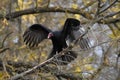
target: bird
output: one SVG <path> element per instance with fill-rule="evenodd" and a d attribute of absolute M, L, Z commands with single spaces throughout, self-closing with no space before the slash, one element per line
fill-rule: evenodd
<path fill-rule="evenodd" d="M 29 45 L 29 48 L 33 48 L 38 46 L 42 41 L 46 39 L 50 39 L 52 42 L 53 47 L 51 52 L 48 56 L 47 59 L 49 59 L 55 55 L 58 54 L 64 49 L 68 47 L 68 45 L 66 41 L 68 39 L 71 37 L 72 37 L 72 31 L 76 31 L 79 30 L 80 26 L 81 28 L 80 21 L 74 18 L 67 18 L 62 29 L 61 30 L 53 31 L 50 29 L 46 27 L 41 24 L 34 24 L 32 25 L 28 28 L 26 30 L 23 35 L 24 42 L 25 42 L 28 47 Z M 75 52 L 71 50 L 67 52 L 62 55 L 57 57 L 56 60 L 57 63 L 61 65 L 66 65 L 72 61 L 76 58 L 77 58 L 77 55 L 79 55 Z M 75 37 L 71 38 L 72 42 L 75 38 L 73 38 Z M 82 39 L 85 40 L 87 39 Z"/>

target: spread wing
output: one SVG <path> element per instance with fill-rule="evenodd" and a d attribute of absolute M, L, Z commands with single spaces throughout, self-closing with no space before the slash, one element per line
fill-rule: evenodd
<path fill-rule="evenodd" d="M 76 19 L 72 18 L 67 18 L 67 20 L 65 22 L 64 26 L 62 30 L 62 33 L 64 37 L 62 38 L 66 38 L 64 39 L 68 40 L 69 44 L 68 45 L 75 40 L 82 34 L 84 33 L 84 30 L 80 29 L 83 27 L 80 25 L 80 21 Z M 79 44 L 81 49 L 86 49 L 90 48 L 89 40 L 88 37 L 84 37 L 79 41 L 78 45 Z"/>
<path fill-rule="evenodd" d="M 45 39 L 46 39 L 49 33 L 50 31 L 51 33 L 51 30 L 45 27 L 40 24 L 35 24 L 33 25 L 26 29 L 26 30 L 23 35 L 24 43 L 25 41 L 26 45 L 28 45 L 30 48 L 37 47 L 40 42 Z"/>
<path fill-rule="evenodd" d="M 85 32 L 81 29 L 77 30 L 72 30 L 72 31 L 67 37 L 67 43 L 69 44 L 78 38 L 78 37 L 84 33 Z M 91 46 L 89 39 L 87 36 L 83 36 L 79 42 L 78 43 L 81 49 L 89 49 Z"/>

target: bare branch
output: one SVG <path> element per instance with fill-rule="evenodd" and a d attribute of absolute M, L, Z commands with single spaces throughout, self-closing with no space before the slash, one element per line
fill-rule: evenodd
<path fill-rule="evenodd" d="M 120 78 L 120 68 L 118 71 L 118 75 L 116 80 L 119 80 Z"/>
<path fill-rule="evenodd" d="M 100 7 L 101 3 L 101 0 L 98 0 L 98 4 L 97 11 L 95 16 L 99 15 L 99 13 L 101 6 Z"/>
<path fill-rule="evenodd" d="M 96 2 L 97 1 L 92 1 L 88 3 L 86 4 L 88 5 L 84 5 L 83 8 L 80 8 L 84 10 L 89 7 L 95 4 Z"/>
<path fill-rule="evenodd" d="M 2 42 L 2 44 L 0 48 L 0 53 L 4 53 L 3 52 L 10 49 L 11 48 L 4 48 L 4 44 L 6 40 L 10 35 L 11 34 L 13 33 L 11 32 L 9 33 L 5 36 L 5 37 Z"/>
<path fill-rule="evenodd" d="M 9 36 L 9 35 L 13 33 L 14 32 L 11 32 L 7 34 L 4 39 L 3 38 L 2 44 L 0 48 L 1 50 L 4 46 L 4 44 L 6 40 Z"/>
<path fill-rule="evenodd" d="M 107 10 L 111 7 L 117 2 L 118 2 L 118 0 L 114 0 L 109 6 L 99 12 L 99 14 L 100 14 Z"/>
<path fill-rule="evenodd" d="M 105 17 L 105 18 L 112 17 L 118 14 L 120 14 L 120 11 L 116 12 L 110 14 L 106 16 Z"/>
<path fill-rule="evenodd" d="M 10 13 L 12 14 L 7 14 L 6 16 L 0 15 L 0 19 L 5 18 L 9 20 L 11 18 L 16 18 L 23 15 L 34 14 L 39 13 L 52 12 L 60 12 L 65 13 L 65 12 L 73 14 L 79 14 L 88 19 L 92 19 L 92 17 L 89 13 L 89 12 L 79 9 L 67 8 L 63 8 L 53 7 L 49 8 L 43 7 L 40 7 L 36 8 L 32 8 L 24 10 L 13 12 Z"/>
<path fill-rule="evenodd" d="M 37 10 L 38 7 L 38 0 L 35 0 L 35 4 L 37 4 L 35 6 Z"/>
<path fill-rule="evenodd" d="M 9 48 L 5 48 L 1 50 L 0 49 L 0 53 L 6 52 L 4 51 L 11 49 Z"/>
<path fill-rule="evenodd" d="M 111 19 L 105 18 L 104 20 L 100 21 L 99 22 L 99 23 L 103 23 L 107 24 L 120 22 L 120 18 L 109 18 Z"/>
<path fill-rule="evenodd" d="M 94 23 L 98 22 L 99 23 L 104 24 L 102 23 L 107 24 L 108 24 L 120 22 L 120 18 L 119 17 L 117 18 L 109 18 L 114 16 L 120 14 L 120 11 L 117 12 L 111 13 L 105 16 L 96 18 L 94 19 Z M 90 22 L 85 20 L 86 21 L 84 21 L 84 19 L 81 23 L 81 24 L 85 24 Z"/>
<path fill-rule="evenodd" d="M 99 74 L 101 71 L 106 65 L 107 53 L 108 55 L 109 51 L 111 48 L 114 42 L 110 45 L 110 48 L 109 46 L 106 52 L 105 53 L 103 49 L 104 54 L 101 61 L 101 65 L 100 66 L 97 70 L 91 77 L 92 80 L 98 75 L 99 75 Z"/>
<path fill-rule="evenodd" d="M 66 79 L 75 80 L 81 80 L 83 79 L 78 76 L 76 76 L 70 73 L 67 73 L 63 74 L 62 72 L 60 73 L 55 74 L 58 76 L 61 76 Z"/>

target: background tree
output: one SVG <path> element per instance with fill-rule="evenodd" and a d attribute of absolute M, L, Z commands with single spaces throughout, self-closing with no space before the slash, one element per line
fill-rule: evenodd
<path fill-rule="evenodd" d="M 27 80 L 25 79 L 38 80 L 57 80 L 55 79 L 62 80 L 66 79 L 69 80 L 118 80 L 120 79 L 119 74 L 120 76 L 120 58 L 119 60 L 120 52 L 120 1 L 118 0 L 3 0 L 0 4 L 0 39 L 0 46 L 1 44 L 0 51 L 0 78 L 1 80 L 12 79 L 20 79 Z M 62 66 L 47 64 L 52 58 L 48 60 L 46 60 L 47 56 L 50 51 L 51 48 L 53 47 L 48 44 L 51 44 L 51 41 L 46 42 L 46 41 L 42 42 L 37 49 L 33 50 L 28 49 L 24 43 L 23 44 L 23 40 L 22 35 L 26 28 L 35 23 L 39 23 L 44 25 L 53 30 L 57 30 L 61 28 L 64 23 L 66 19 L 67 18 L 75 18 L 81 21 L 81 23 L 86 32 L 87 32 L 84 37 L 86 37 L 86 36 L 90 38 L 90 44 L 91 48 L 86 50 L 82 50 L 79 46 L 75 45 L 74 44 L 73 50 L 77 52 L 79 55 L 77 59 L 73 62 L 66 66 Z M 46 66 L 42 67 L 44 66 L 42 65 L 48 65 Z"/>

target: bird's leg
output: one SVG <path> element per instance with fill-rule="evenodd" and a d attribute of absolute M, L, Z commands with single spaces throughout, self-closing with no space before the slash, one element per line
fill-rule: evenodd
<path fill-rule="evenodd" d="M 58 51 L 56 51 L 56 54 L 58 54 Z"/>
<path fill-rule="evenodd" d="M 65 49 L 67 48 L 62 48 L 62 53 L 60 54 L 65 55 Z"/>

